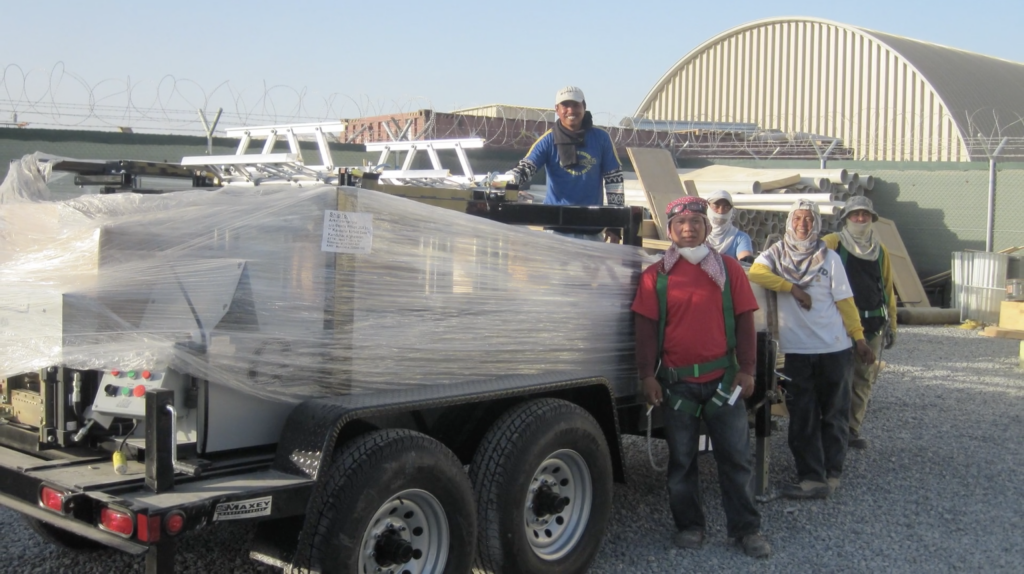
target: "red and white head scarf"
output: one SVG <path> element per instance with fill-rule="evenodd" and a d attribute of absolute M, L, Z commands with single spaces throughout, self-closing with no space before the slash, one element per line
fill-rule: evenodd
<path fill-rule="evenodd" d="M 705 272 L 721 289 L 725 289 L 725 265 L 720 254 L 706 245 L 706 241 L 711 229 L 711 225 L 707 215 L 708 207 L 708 202 L 702 198 L 691 196 L 685 196 L 670 202 L 666 208 L 666 227 L 670 226 L 672 221 L 676 216 L 688 213 L 696 213 L 702 216 L 705 226 L 705 240 L 701 245 L 707 248 L 707 254 L 699 261 L 699 265 Z M 661 272 L 667 274 L 681 257 L 678 247 L 673 243 L 666 252 L 662 261 Z"/>

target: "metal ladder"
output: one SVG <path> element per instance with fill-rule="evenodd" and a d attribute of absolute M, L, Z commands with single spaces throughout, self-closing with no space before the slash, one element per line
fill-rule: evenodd
<path fill-rule="evenodd" d="M 225 130 L 228 137 L 236 137 L 240 139 L 235 155 L 214 156 L 208 155 L 183 157 L 180 165 L 188 167 L 203 167 L 214 173 L 224 185 L 256 185 L 276 183 L 302 184 L 306 182 L 332 184 L 338 180 L 326 134 L 342 134 L 346 126 L 345 122 L 326 122 L 321 123 L 290 124 L 252 127 L 230 128 Z M 306 165 L 298 140 L 299 135 L 312 135 L 317 144 L 320 158 L 320 164 Z M 280 137 L 285 137 L 289 147 L 289 153 L 271 153 Z M 253 140 L 266 138 L 260 154 L 247 153 Z"/>
<path fill-rule="evenodd" d="M 340 177 L 331 156 L 327 135 L 343 134 L 347 125 L 343 122 L 314 123 L 232 128 L 225 130 L 228 137 L 236 137 L 240 140 L 235 154 L 215 156 L 207 155 L 182 157 L 181 166 L 205 168 L 216 175 L 221 184 L 250 186 L 273 184 L 339 184 Z M 376 165 L 356 167 L 360 170 L 379 173 L 380 181 L 387 184 L 453 188 L 488 187 L 493 182 L 506 182 L 514 180 L 511 176 L 495 174 L 476 175 L 472 168 L 465 150 L 483 148 L 483 138 L 393 141 L 365 144 L 368 152 L 381 152 Z M 311 136 L 315 139 L 321 162 L 315 165 L 305 163 L 297 136 Z M 464 175 L 453 175 L 441 165 L 437 150 L 455 150 Z M 384 169 L 392 152 L 407 152 L 400 169 Z M 425 152 L 430 159 L 431 169 L 417 170 L 411 168 L 419 151 Z M 277 140 L 284 137 L 290 149 L 288 153 L 272 153 Z M 261 154 L 248 153 L 250 145 L 256 139 L 265 139 Z"/>

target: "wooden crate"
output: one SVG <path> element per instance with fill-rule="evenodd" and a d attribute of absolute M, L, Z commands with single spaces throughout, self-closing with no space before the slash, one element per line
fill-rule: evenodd
<path fill-rule="evenodd" d="M 1001 305 L 998 326 L 1003 329 L 1024 330 L 1024 301 L 1003 301 Z"/>

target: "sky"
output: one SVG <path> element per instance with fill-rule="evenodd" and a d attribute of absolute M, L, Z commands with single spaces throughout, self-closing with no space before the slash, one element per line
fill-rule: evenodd
<path fill-rule="evenodd" d="M 573 2 L 526 0 L 501 3 L 455 0 L 365 2 L 304 0 L 231 2 L 179 0 L 174 2 L 58 0 L 44 3 L 10 2 L 3 8 L 4 32 L 0 36 L 0 122 L 10 121 L 12 112 L 37 127 L 68 127 L 84 122 L 118 125 L 153 122 L 157 116 L 185 130 L 201 131 L 194 109 L 225 107 L 225 125 L 305 118 L 338 118 L 430 108 L 439 111 L 496 103 L 551 108 L 555 91 L 568 84 L 582 87 L 596 119 L 630 116 L 661 77 L 681 58 L 705 41 L 736 26 L 770 17 L 803 16 L 821 18 L 1024 63 L 1024 43 L 1020 40 L 1024 3 L 1019 0 L 977 0 L 967 3 L 913 1 L 799 2 L 783 0 L 690 2 L 645 0 Z"/>

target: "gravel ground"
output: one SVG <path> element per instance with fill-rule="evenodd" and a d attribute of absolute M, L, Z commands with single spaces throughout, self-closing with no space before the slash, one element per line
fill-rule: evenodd
<path fill-rule="evenodd" d="M 769 560 L 750 560 L 726 536 L 713 459 L 701 457 L 701 474 L 709 526 L 707 541 L 702 551 L 676 550 L 671 544 L 672 529 L 663 476 L 649 467 L 643 438 L 624 438 L 629 483 L 615 486 L 612 523 L 591 573 L 767 572 L 1020 572 L 1024 557 L 1024 483 L 1016 474 L 1024 465 L 1024 375 L 1017 367 L 1018 341 L 983 338 L 970 331 L 944 327 L 902 327 L 896 347 L 883 353 L 888 366 L 880 375 L 863 431 L 872 442 L 869 450 L 849 453 L 841 489 L 828 501 L 788 501 L 780 498 L 761 504 L 763 529 L 774 549 Z M 23 573 L 79 573 L 144 572 L 143 560 L 114 551 L 77 554 L 47 546 L 11 511 L 0 508 L 0 571 Z M 275 572 L 248 559 L 246 545 L 252 530 L 244 525 L 227 525 L 182 538 L 177 559 L 177 572 Z M 785 442 L 785 420 L 772 439 L 771 485 L 775 489 L 793 476 L 793 463 Z M 665 444 L 655 440 L 655 457 L 663 461 Z"/>

